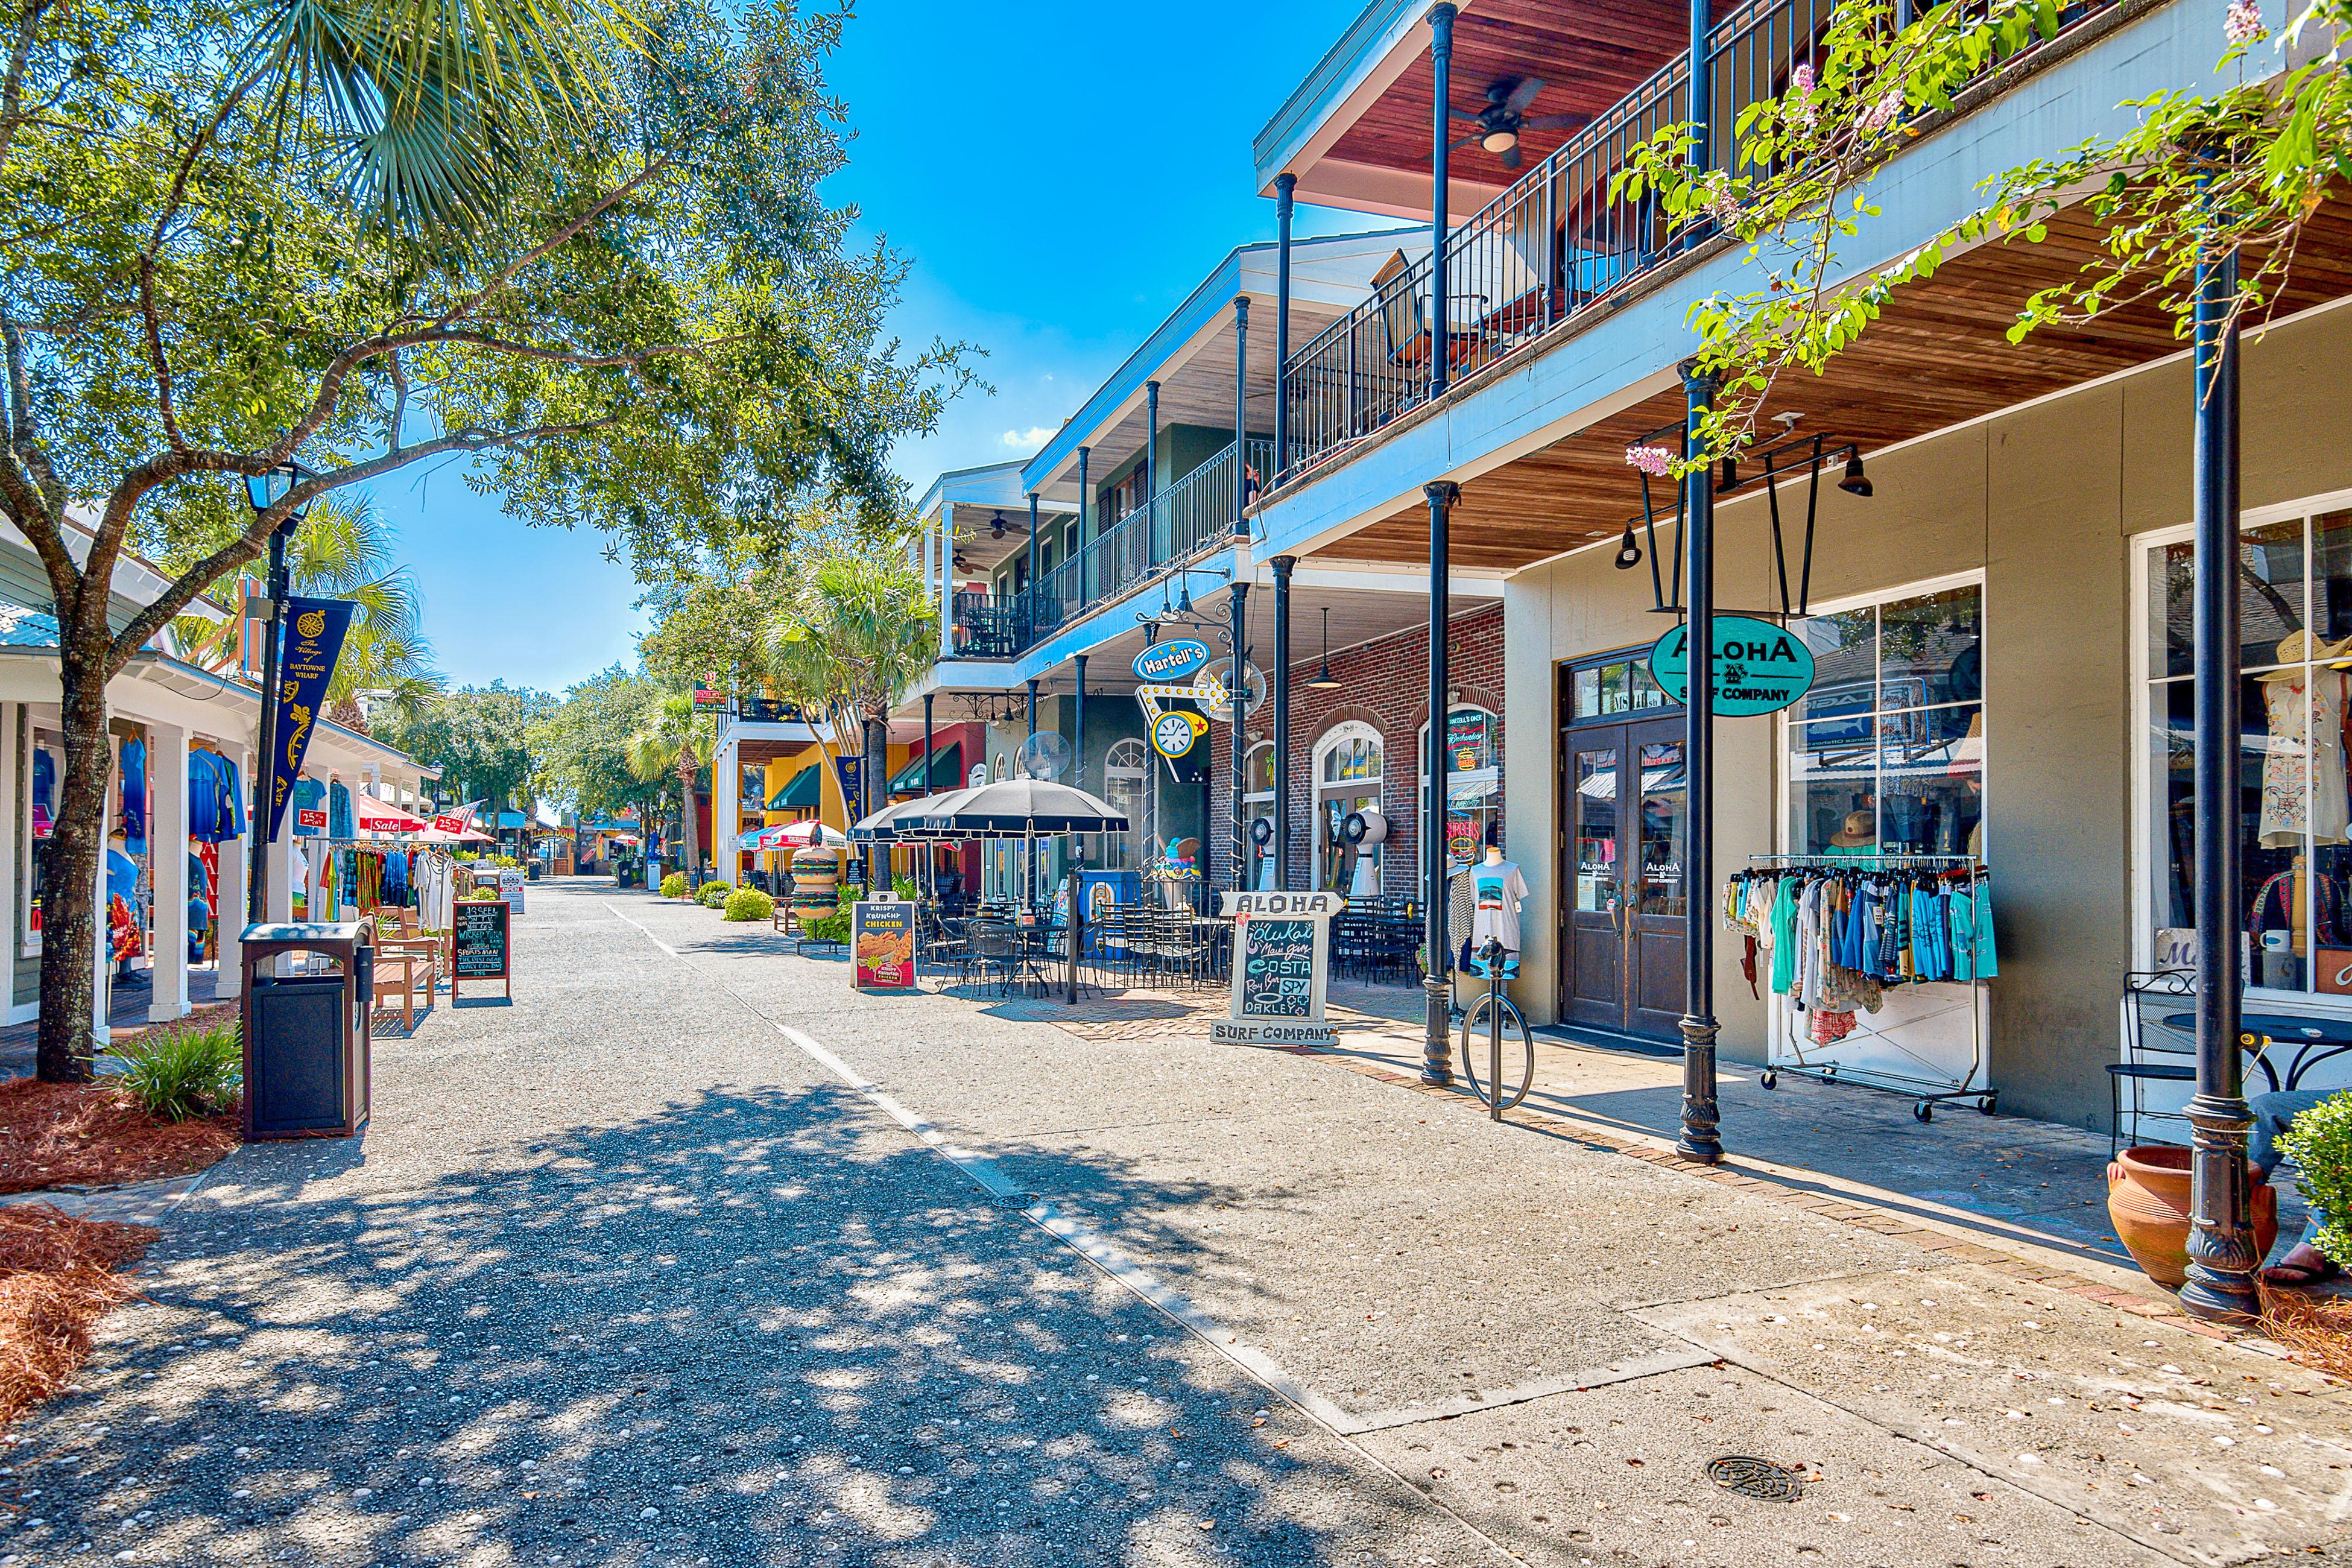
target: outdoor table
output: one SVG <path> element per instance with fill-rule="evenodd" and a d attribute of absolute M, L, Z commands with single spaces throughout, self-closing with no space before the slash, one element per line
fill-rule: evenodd
<path fill-rule="evenodd" d="M 2241 1018 L 2241 1045 L 2263 1072 L 2273 1091 L 2298 1089 L 2304 1075 L 2315 1066 L 2352 1051 L 2352 1022 L 2316 1016 L 2246 1012 Z M 2193 1037 L 2197 1022 L 2193 1012 L 2164 1016 L 2162 1024 Z M 2294 1047 L 2288 1060 L 2284 1082 L 2268 1054 L 2273 1046 Z"/>

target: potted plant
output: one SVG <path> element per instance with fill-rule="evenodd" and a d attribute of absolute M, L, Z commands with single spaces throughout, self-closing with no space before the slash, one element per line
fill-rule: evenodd
<path fill-rule="evenodd" d="M 2190 1222 L 2190 1150 L 2168 1145 L 2150 1145 L 2123 1150 L 2107 1167 L 2110 1222 L 2135 1262 L 2156 1283 L 2176 1290 L 2185 1281 Z M 2276 1194 L 2249 1161 L 2247 1169 L 2258 1255 L 2266 1255 L 2277 1235 Z"/>

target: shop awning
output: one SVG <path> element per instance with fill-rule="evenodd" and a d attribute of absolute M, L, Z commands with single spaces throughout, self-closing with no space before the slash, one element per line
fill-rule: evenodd
<path fill-rule="evenodd" d="M 929 782 L 928 785 L 922 781 L 924 757 L 917 756 L 892 780 L 888 787 L 888 794 L 922 794 L 931 790 L 958 787 L 962 782 L 961 742 L 956 742 L 930 754 Z"/>
<path fill-rule="evenodd" d="M 784 811 L 816 808 L 820 803 L 820 767 L 811 766 L 796 774 L 779 789 L 767 805 L 767 810 Z"/>

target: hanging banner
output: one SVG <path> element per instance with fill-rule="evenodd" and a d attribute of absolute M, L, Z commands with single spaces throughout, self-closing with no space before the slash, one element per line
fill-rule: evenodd
<path fill-rule="evenodd" d="M 354 607 L 352 602 L 290 597 L 284 603 L 285 640 L 281 654 L 279 698 L 267 842 L 277 840 L 339 657 Z"/>
<path fill-rule="evenodd" d="M 1795 703 L 1810 691 L 1815 679 L 1815 659 L 1801 637 L 1768 622 L 1746 616 L 1718 616 L 1713 620 L 1714 655 L 1711 670 L 1716 715 L 1723 717 L 1755 716 L 1774 713 Z M 1677 704 L 1687 700 L 1687 626 L 1678 626 L 1657 641 L 1649 658 L 1652 672 L 1667 695 Z"/>
<path fill-rule="evenodd" d="M 478 808 L 486 803 L 486 799 L 466 804 L 452 812 L 437 815 L 432 818 L 430 826 L 436 830 L 454 836 L 464 833 L 471 825 Z"/>
<path fill-rule="evenodd" d="M 838 778 L 849 820 L 854 822 L 863 816 L 862 773 L 863 756 L 841 756 L 835 758 Z"/>

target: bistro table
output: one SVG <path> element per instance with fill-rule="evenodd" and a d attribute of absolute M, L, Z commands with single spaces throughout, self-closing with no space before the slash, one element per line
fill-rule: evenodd
<path fill-rule="evenodd" d="M 2352 1051 L 2352 1022 L 2329 1018 L 2247 1012 L 2242 1015 L 2240 1044 L 2263 1073 L 2273 1091 L 2299 1089 L 2302 1078 L 2315 1066 Z M 2193 1037 L 2197 1022 L 2193 1012 L 2164 1016 L 2162 1024 Z M 2269 1053 L 2278 1047 L 2291 1047 L 2284 1081 Z"/>

